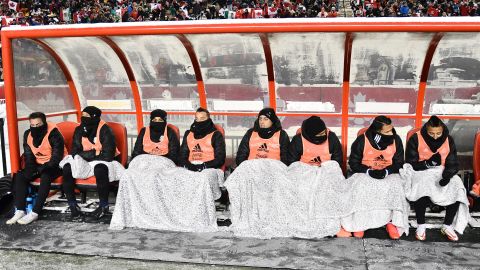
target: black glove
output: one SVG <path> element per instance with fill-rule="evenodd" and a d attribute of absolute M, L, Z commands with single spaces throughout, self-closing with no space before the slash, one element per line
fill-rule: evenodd
<path fill-rule="evenodd" d="M 441 155 L 439 153 L 435 153 L 435 154 L 431 156 L 431 158 L 426 161 L 426 164 L 427 168 L 438 166 L 442 165 L 441 164 Z"/>
<path fill-rule="evenodd" d="M 185 169 L 186 168 L 191 171 L 197 171 L 197 169 L 196 165 L 193 164 L 189 162 L 185 165 Z"/>
<path fill-rule="evenodd" d="M 381 169 L 383 170 L 368 170 L 368 175 L 373 178 L 378 179 L 384 179 L 388 174 L 386 169 Z"/>
<path fill-rule="evenodd" d="M 206 167 L 204 163 L 195 165 L 196 167 L 196 171 L 201 172 L 199 171 L 203 171 Z"/>
<path fill-rule="evenodd" d="M 439 182 L 440 186 L 444 187 L 445 186 L 450 182 L 450 179 L 442 178 Z"/>

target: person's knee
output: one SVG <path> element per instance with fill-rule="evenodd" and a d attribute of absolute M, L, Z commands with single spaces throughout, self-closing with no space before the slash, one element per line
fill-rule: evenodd
<path fill-rule="evenodd" d="M 104 164 L 97 164 L 96 166 L 95 164 L 94 170 L 94 174 L 95 176 L 100 175 L 98 176 L 108 175 L 108 167 Z"/>
<path fill-rule="evenodd" d="M 69 164 L 65 164 L 62 170 L 63 177 L 64 176 L 70 176 L 70 177 L 72 176 L 72 172 L 71 165 Z"/>

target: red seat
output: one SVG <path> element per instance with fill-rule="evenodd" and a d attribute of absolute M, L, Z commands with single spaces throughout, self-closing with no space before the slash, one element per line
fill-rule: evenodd
<path fill-rule="evenodd" d="M 357 137 L 361 135 L 362 135 L 367 131 L 368 127 L 365 127 L 361 129 L 357 132 Z"/>
<path fill-rule="evenodd" d="M 225 132 L 222 126 L 218 124 L 215 124 L 216 129 L 221 133 L 224 138 L 225 138 Z M 226 170 L 226 167 L 225 162 L 220 169 L 224 171 Z"/>
<path fill-rule="evenodd" d="M 122 123 L 114 122 L 107 122 L 108 126 L 112 129 L 115 139 L 116 146 L 120 152 L 120 153 L 117 159 L 123 166 L 126 166 L 127 159 L 128 153 L 128 149 L 127 134 L 126 127 Z M 95 175 L 86 179 L 76 179 L 76 184 L 78 188 L 83 190 L 90 189 L 96 189 L 96 180 Z"/>
<path fill-rule="evenodd" d="M 178 127 L 174 125 L 169 123 L 168 125 L 167 123 L 167 127 L 170 127 L 175 133 L 178 139 L 180 140 L 180 132 Z"/>
<path fill-rule="evenodd" d="M 480 131 L 477 131 L 477 132 L 475 136 L 473 154 L 473 168 L 474 180 L 474 184 L 472 188 L 472 192 L 476 194 L 478 196 L 480 196 Z"/>
<path fill-rule="evenodd" d="M 57 124 L 57 128 L 62 135 L 64 139 L 65 145 L 67 149 L 68 153 L 70 153 L 72 149 L 72 143 L 74 131 L 75 129 L 79 124 L 75 122 L 65 121 L 66 122 L 61 122 Z M 63 182 L 63 180 L 62 176 L 60 176 L 53 180 L 51 184 L 51 188 L 56 189 L 60 189 Z M 40 178 L 38 178 L 30 182 L 31 185 L 37 187 L 40 185 Z"/>
<path fill-rule="evenodd" d="M 412 129 L 409 131 L 408 131 L 406 139 L 407 143 L 411 137 L 412 136 L 422 128 L 414 128 Z"/>

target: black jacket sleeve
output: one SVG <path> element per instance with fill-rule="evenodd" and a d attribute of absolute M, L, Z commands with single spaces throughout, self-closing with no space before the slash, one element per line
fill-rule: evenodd
<path fill-rule="evenodd" d="M 290 165 L 292 163 L 300 160 L 302 155 L 303 155 L 303 147 L 302 138 L 300 134 L 298 134 L 293 137 L 291 143 L 290 141 L 288 156 Z"/>
<path fill-rule="evenodd" d="M 132 161 L 136 156 L 146 153 L 143 150 L 143 140 L 145 132 L 145 127 L 141 129 L 137 137 L 136 144 L 135 142 L 134 148 L 132 152 L 131 157 Z"/>
<path fill-rule="evenodd" d="M 342 146 L 338 138 L 335 133 L 330 131 L 329 134 L 328 138 L 329 142 L 329 151 L 331 154 L 331 160 L 337 161 L 337 164 L 338 162 L 340 166 L 343 166 L 343 153 Z"/>
<path fill-rule="evenodd" d="M 459 164 L 457 154 L 456 146 L 452 137 L 448 135 L 450 151 L 445 161 L 445 168 L 442 174 L 442 178 L 445 179 L 449 179 L 458 173 L 459 169 Z"/>
<path fill-rule="evenodd" d="M 288 166 L 290 164 L 288 156 L 290 140 L 288 135 L 285 130 L 281 130 L 280 137 L 280 157 L 282 162 Z"/>
<path fill-rule="evenodd" d="M 249 148 L 249 143 L 253 130 L 254 129 L 249 129 L 243 137 L 240 143 L 239 147 L 237 151 L 236 158 L 236 162 L 237 166 L 241 164 L 243 161 L 247 160 L 250 153 Z"/>
<path fill-rule="evenodd" d="M 418 136 L 417 134 L 413 134 L 408 141 L 406 146 L 405 157 L 407 163 L 411 164 L 414 170 L 418 171 L 422 171 L 427 169 L 427 167 L 424 161 L 419 161 L 418 144 Z"/>
<path fill-rule="evenodd" d="M 47 164 L 48 167 L 58 167 L 60 162 L 63 158 L 65 144 L 63 136 L 61 134 L 57 128 L 56 128 L 51 131 L 51 132 L 48 139 L 50 144 L 52 148 L 52 155 L 50 160 Z"/>
<path fill-rule="evenodd" d="M 215 131 L 212 137 L 212 145 L 214 149 L 214 160 L 209 161 L 205 163 L 205 167 L 208 168 L 220 168 L 224 165 L 226 157 L 226 149 L 225 140 L 223 136 L 219 131 Z"/>
<path fill-rule="evenodd" d="M 95 160 L 105 161 L 109 162 L 114 160 L 116 147 L 114 134 L 109 126 L 105 125 L 101 128 L 99 138 L 102 145 L 102 150 L 98 156 L 96 156 L 95 150 L 83 151 L 82 138 L 82 134 L 81 127 L 77 127 L 74 132 L 72 151 L 72 155 L 80 155 L 84 159 L 89 162 Z"/>
<path fill-rule="evenodd" d="M 370 168 L 367 166 L 362 164 L 363 154 L 364 149 L 365 145 L 365 135 L 361 135 L 356 138 L 351 147 L 351 151 L 349 159 L 349 166 L 353 173 L 366 173 L 366 171 Z"/>
<path fill-rule="evenodd" d="M 115 157 L 116 148 L 116 144 L 114 135 L 112 129 L 106 124 L 101 128 L 99 136 L 100 136 L 100 141 L 102 145 L 102 149 L 97 157 L 96 155 L 94 159 L 95 160 L 97 160 L 109 162 L 113 161 Z"/>
<path fill-rule="evenodd" d="M 330 131 L 328 136 L 329 146 L 329 151 L 331 154 L 331 160 L 337 161 L 341 167 L 343 163 L 343 152 L 341 144 L 338 138 L 335 133 Z M 290 144 L 289 149 L 289 157 L 290 163 L 292 163 L 300 160 L 303 153 L 303 146 L 301 134 L 296 134 L 293 138 Z"/>
<path fill-rule="evenodd" d="M 386 168 L 388 170 L 389 174 L 395 173 L 399 173 L 400 167 L 401 169 L 404 163 L 405 163 L 404 158 L 404 154 L 403 143 L 401 139 L 398 135 L 395 135 L 396 151 L 393 157 L 392 164 Z"/>
<path fill-rule="evenodd" d="M 25 169 L 32 170 L 32 169 L 37 167 L 36 160 L 36 159 L 30 147 L 27 143 L 27 139 L 30 132 L 30 130 L 26 130 L 24 134 L 23 143 L 24 153 L 25 165 Z"/>
<path fill-rule="evenodd" d="M 190 163 L 188 159 L 189 155 L 189 150 L 187 140 L 187 138 L 190 132 L 190 130 L 187 130 L 184 134 L 184 135 L 181 146 L 180 147 L 179 157 L 178 164 L 180 166 L 185 166 L 190 165 Z"/>
<path fill-rule="evenodd" d="M 83 151 L 82 138 L 82 131 L 80 126 L 75 129 L 73 137 L 72 148 L 72 152 L 70 153 L 72 156 L 79 155 L 85 160 L 87 161 L 91 161 L 94 159 L 95 155 L 95 150 Z"/>
<path fill-rule="evenodd" d="M 168 158 L 171 160 L 176 164 L 178 164 L 178 162 L 180 146 L 179 140 L 175 132 L 169 127 L 167 127 L 167 135 L 169 142 L 169 146 L 168 144 L 169 151 L 167 155 L 164 156 Z M 142 139 L 143 141 L 143 136 Z"/>

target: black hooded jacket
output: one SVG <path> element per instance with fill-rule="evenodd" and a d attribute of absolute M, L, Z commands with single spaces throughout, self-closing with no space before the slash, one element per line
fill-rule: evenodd
<path fill-rule="evenodd" d="M 226 157 L 226 151 L 225 140 L 223 136 L 220 131 L 216 130 L 213 135 L 211 144 L 214 149 L 214 160 L 209 161 L 204 163 L 206 168 L 215 168 L 219 169 L 224 165 Z M 180 149 L 180 154 L 178 162 L 180 166 L 186 166 L 191 165 L 189 158 L 190 151 L 188 147 L 187 138 L 191 131 L 187 130 L 184 135 L 182 143 Z"/>
<path fill-rule="evenodd" d="M 169 141 L 168 148 L 168 153 L 163 157 L 166 157 L 173 161 L 176 165 L 178 162 L 178 155 L 180 147 L 180 144 L 176 134 L 174 130 L 171 128 L 167 126 L 167 136 Z M 139 155 L 144 154 L 146 154 L 143 149 L 143 141 L 146 129 L 145 127 L 140 130 L 140 131 L 135 144 L 134 148 L 132 152 L 132 159 Z"/>
<path fill-rule="evenodd" d="M 458 173 L 459 169 L 459 164 L 457 156 L 457 152 L 455 144 L 453 139 L 448 133 L 447 127 L 443 123 L 443 129 L 445 137 L 442 143 L 448 138 L 449 142 L 450 151 L 445 161 L 445 168 L 442 175 L 442 178 L 449 179 Z M 406 162 L 412 165 L 413 169 L 417 171 L 426 170 L 427 167 L 424 161 L 420 162 L 419 163 L 418 143 L 418 136 L 415 132 L 410 138 L 407 143 L 405 157 L 406 155 Z M 421 128 L 427 130 L 425 125 Z"/>
<path fill-rule="evenodd" d="M 363 135 L 358 136 L 351 146 L 351 151 L 349 159 L 349 166 L 353 173 L 366 173 L 369 167 L 363 164 L 362 163 L 364 147 L 365 147 L 365 135 L 374 149 L 382 150 L 377 147 L 377 145 L 374 141 L 373 137 L 373 133 L 371 130 L 367 130 Z M 393 157 L 392 164 L 386 168 L 390 174 L 394 173 L 398 173 L 400 168 L 404 165 L 404 153 L 403 144 L 401 138 L 395 133 L 394 140 L 396 145 L 396 151 Z"/>
<path fill-rule="evenodd" d="M 72 155 L 79 155 L 85 160 L 89 162 L 92 161 L 103 161 L 110 162 L 115 159 L 116 146 L 115 139 L 112 129 L 106 123 L 100 130 L 99 136 L 102 146 L 102 150 L 99 155 L 95 155 L 95 150 L 83 151 L 82 138 L 83 131 L 81 125 L 76 128 L 74 132 L 72 146 Z"/>
<path fill-rule="evenodd" d="M 329 147 L 329 151 L 331 154 L 331 160 L 337 161 L 341 167 L 343 163 L 343 153 L 341 144 L 338 138 L 334 132 L 329 131 L 328 138 Z M 289 149 L 289 164 L 300 160 L 303 154 L 303 150 L 302 135 L 297 133 L 293 138 L 290 144 Z"/>
<path fill-rule="evenodd" d="M 237 152 L 236 157 L 236 162 L 237 166 L 241 164 L 244 161 L 248 159 L 250 153 L 250 149 L 249 145 L 251 136 L 255 128 L 250 128 L 246 133 L 242 139 Z M 280 159 L 284 164 L 289 165 L 288 150 L 290 142 L 288 135 L 284 130 L 280 130 L 280 139 L 279 137 L 280 145 Z"/>
<path fill-rule="evenodd" d="M 37 167 L 40 171 L 42 166 L 47 167 L 58 167 L 59 163 L 63 159 L 64 149 L 64 139 L 63 137 L 57 128 L 56 128 L 51 131 L 48 137 L 49 142 L 52 148 L 52 155 L 49 161 L 42 165 L 37 164 L 36 159 L 30 147 L 27 143 L 27 139 L 29 134 L 30 134 L 30 130 L 26 130 L 24 134 L 23 143 L 25 162 L 25 170 L 31 170 Z"/>

